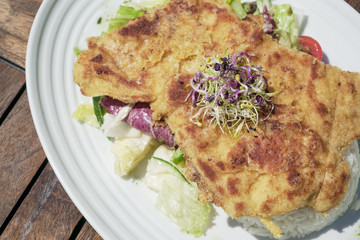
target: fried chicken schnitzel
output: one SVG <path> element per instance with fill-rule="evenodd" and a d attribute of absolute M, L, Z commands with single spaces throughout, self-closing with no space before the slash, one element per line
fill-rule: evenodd
<path fill-rule="evenodd" d="M 88 39 L 88 50 L 81 53 L 74 67 L 74 79 L 85 96 L 110 96 L 127 103 L 150 102 L 154 120 L 165 120 L 174 134 L 177 145 L 182 149 L 187 161 L 187 177 L 198 184 L 202 200 L 212 202 L 221 207 L 233 218 L 244 216 L 256 216 L 267 218 L 303 207 L 310 207 L 319 212 L 325 212 L 337 206 L 342 200 L 348 188 L 349 168 L 341 155 L 353 140 L 360 138 L 360 74 L 342 71 L 336 67 L 327 65 L 305 53 L 281 46 L 268 35 L 263 33 L 263 16 L 250 16 L 244 20 L 239 19 L 223 1 L 209 0 L 172 0 L 165 6 L 149 11 L 123 28 L 101 37 Z M 271 91 L 280 92 L 273 99 L 275 109 L 271 117 L 260 123 L 255 131 L 245 132 L 238 140 L 216 128 L 206 125 L 199 127 L 188 121 L 193 111 L 191 100 L 185 101 L 190 89 L 186 87 L 200 67 L 196 58 L 213 56 L 226 51 L 230 54 L 241 52 L 252 53 L 251 62 L 263 67 Z"/>

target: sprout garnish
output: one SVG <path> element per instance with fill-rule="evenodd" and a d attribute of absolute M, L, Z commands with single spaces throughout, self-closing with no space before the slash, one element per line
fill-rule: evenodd
<path fill-rule="evenodd" d="M 207 58 L 202 65 L 202 70 L 196 73 L 194 77 L 190 82 L 192 89 L 188 97 L 191 97 L 195 113 L 191 116 L 190 121 L 200 127 L 203 126 L 205 119 L 210 119 L 210 125 L 219 126 L 222 132 L 226 132 L 231 134 L 236 140 L 240 135 L 242 128 L 245 127 L 247 131 L 255 129 L 260 121 L 266 120 L 270 115 L 274 107 L 271 101 L 271 97 L 277 93 L 269 93 L 267 80 L 263 75 L 262 66 L 256 66 L 251 63 L 249 58 L 255 55 L 249 55 L 244 52 L 236 53 L 232 56 L 220 56 Z"/>

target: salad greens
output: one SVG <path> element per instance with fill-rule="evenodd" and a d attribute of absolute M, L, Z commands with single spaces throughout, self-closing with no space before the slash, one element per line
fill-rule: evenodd
<path fill-rule="evenodd" d="M 171 164 L 172 163 L 168 161 L 158 157 L 153 156 L 153 159 L 157 160 L 168 166 L 173 169 L 174 172 L 178 174 L 178 176 L 180 176 L 183 180 L 189 184 L 191 184 L 186 178 L 175 165 Z"/>
<path fill-rule="evenodd" d="M 201 203 L 198 199 L 198 191 L 197 187 L 188 184 L 184 184 L 184 181 L 178 179 L 171 182 L 167 181 L 163 182 L 163 186 L 158 195 L 156 203 L 156 207 L 168 217 L 175 223 L 180 226 L 182 230 L 188 233 L 192 234 L 197 237 L 201 236 L 207 223 L 209 214 L 211 209 L 209 204 L 205 204 Z"/>
<path fill-rule="evenodd" d="M 111 151 L 115 155 L 114 168 L 115 173 L 120 176 L 125 176 L 129 174 L 145 157 L 151 149 L 156 143 L 156 140 L 147 134 L 141 133 L 141 137 L 127 138 L 119 138 L 115 140 L 112 146 Z"/>
<path fill-rule="evenodd" d="M 104 116 L 106 111 L 105 110 L 101 105 L 101 101 L 102 97 L 94 97 L 92 98 L 93 102 L 94 112 L 97 120 L 100 126 L 102 126 L 104 122 Z"/>
<path fill-rule="evenodd" d="M 124 4 L 120 6 L 114 17 L 109 20 L 109 24 L 108 28 L 103 34 L 109 33 L 116 29 L 120 29 L 126 25 L 127 23 L 135 18 L 142 16 L 146 10 L 154 7 L 162 5 L 168 2 L 168 0 L 145 0 L 147 1 L 142 1 L 140 5 L 140 3 L 127 2 L 124 2 Z"/>
<path fill-rule="evenodd" d="M 228 0 L 225 2 L 230 5 L 235 13 L 242 19 L 246 18 L 246 16 L 248 12 L 249 11 L 245 11 L 250 9 L 247 8 L 245 9 L 243 4 L 241 4 L 241 0 Z"/>
<path fill-rule="evenodd" d="M 267 7 L 265 8 L 270 9 L 271 5 L 271 0 L 256 0 L 257 7 L 258 9 L 258 13 L 263 13 L 263 11 L 264 7 Z"/>
<path fill-rule="evenodd" d="M 98 121 L 95 115 L 93 105 L 87 104 L 81 104 L 72 115 L 73 118 L 83 123 L 85 123 L 93 127 L 99 128 L 100 126 Z"/>
<path fill-rule="evenodd" d="M 203 204 L 198 199 L 198 188 L 183 176 L 184 168 L 176 166 L 166 159 L 170 159 L 174 152 L 175 151 L 168 149 L 164 144 L 156 149 L 153 157 L 149 160 L 146 173 L 144 180 L 145 184 L 152 189 L 158 192 L 156 203 L 156 207 L 176 224 L 181 227 L 182 230 L 195 236 L 201 236 L 207 223 L 211 209 L 209 204 Z"/>
<path fill-rule="evenodd" d="M 253 10 L 250 3 L 241 3 L 241 0 L 226 0 L 226 3 L 230 5 L 235 13 L 242 19 L 246 18 L 249 13 L 256 15 L 262 13 L 264 16 L 265 21 L 264 24 L 264 32 L 270 34 L 274 37 L 278 39 L 280 45 L 285 46 L 299 50 L 301 49 L 301 45 L 299 43 L 300 40 L 298 36 L 299 34 L 299 27 L 302 20 L 302 16 L 296 16 L 292 8 L 289 4 L 271 5 L 271 0 L 256 0 L 256 10 Z M 272 24 L 268 24 L 274 21 L 273 27 Z"/>
<path fill-rule="evenodd" d="M 181 149 L 179 147 L 174 153 L 171 158 L 172 162 L 176 164 L 176 165 L 180 164 L 180 163 L 185 161 L 184 155 Z"/>
<path fill-rule="evenodd" d="M 144 14 L 144 10 L 136 10 L 135 8 L 123 5 L 121 5 L 118 10 L 115 16 L 116 17 L 114 17 L 110 19 L 108 28 L 105 32 L 105 33 L 109 33 L 116 29 L 120 29 L 123 27 L 130 21 L 137 17 L 139 17 Z"/>
<path fill-rule="evenodd" d="M 74 52 L 77 58 L 81 53 L 83 51 L 81 50 L 77 47 L 75 47 L 74 50 Z"/>
<path fill-rule="evenodd" d="M 280 5 L 274 5 L 271 9 L 271 11 L 274 15 L 274 20 L 276 23 L 277 29 L 273 30 L 277 36 L 280 45 L 286 46 L 300 50 L 301 48 L 301 44 L 300 46 L 299 41 L 300 40 L 298 37 L 299 33 L 299 29 L 298 25 L 296 21 L 296 18 L 291 6 L 288 4 L 284 4 Z"/>

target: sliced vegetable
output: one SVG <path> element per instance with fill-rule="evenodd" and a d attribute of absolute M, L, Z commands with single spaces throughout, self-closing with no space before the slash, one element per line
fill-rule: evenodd
<path fill-rule="evenodd" d="M 128 115 L 124 120 L 127 123 L 133 127 L 150 135 L 157 139 L 157 140 L 164 141 L 168 146 L 173 147 L 175 144 L 174 136 L 171 131 L 169 127 L 165 123 L 161 124 L 153 125 L 152 112 L 148 103 L 137 103 L 131 110 Z M 126 104 L 118 100 L 114 99 L 110 97 L 104 97 L 102 100 L 101 105 L 109 112 L 115 115 L 117 115 Z"/>
<path fill-rule="evenodd" d="M 189 184 L 191 183 L 185 178 L 185 177 L 178 169 L 177 167 L 172 164 L 168 161 L 164 160 L 164 159 L 153 156 L 154 159 L 160 161 L 165 164 L 172 168 L 175 173 L 176 171 L 177 175 L 178 173 L 180 177 Z"/>
<path fill-rule="evenodd" d="M 93 102 L 94 112 L 98 122 L 100 126 L 102 126 L 104 122 L 104 119 L 105 109 L 100 105 L 102 97 L 94 97 L 92 98 Z"/>
<path fill-rule="evenodd" d="M 101 101 L 101 106 L 102 106 L 110 113 L 114 115 L 117 115 L 120 110 L 125 106 L 127 105 L 127 104 L 123 102 L 113 98 L 112 97 L 104 96 Z"/>
<path fill-rule="evenodd" d="M 171 158 L 172 162 L 176 164 L 177 165 L 182 162 L 185 161 L 184 155 L 181 149 L 179 147 L 174 153 L 172 157 Z"/>
<path fill-rule="evenodd" d="M 263 14 L 264 22 L 263 27 L 263 31 L 267 34 L 273 34 L 275 29 L 277 28 L 275 20 L 273 19 L 274 15 L 274 14 L 268 12 L 267 8 L 268 7 L 264 6 Z"/>
<path fill-rule="evenodd" d="M 320 45 L 316 40 L 311 37 L 307 36 L 299 36 L 300 40 L 301 50 L 308 53 L 318 59 L 321 60 L 323 55 L 322 49 Z"/>
<path fill-rule="evenodd" d="M 151 157 L 148 162 L 144 179 L 144 182 L 148 187 L 157 192 L 161 190 L 164 181 L 168 181 L 171 182 L 177 179 L 181 179 L 183 182 L 181 175 L 177 174 L 171 166 L 169 166 L 161 161 L 155 159 Z M 174 149 L 170 149 L 165 145 L 160 145 L 154 152 L 152 156 L 163 159 L 170 159 L 174 153 Z M 182 173 L 184 172 L 184 168 L 176 166 L 177 169 Z"/>
<path fill-rule="evenodd" d="M 107 113 L 104 116 L 104 123 L 101 127 L 102 130 L 104 130 L 104 134 L 109 137 L 122 137 L 122 138 L 126 136 L 133 137 L 138 137 L 141 135 L 139 130 L 135 129 L 131 130 L 133 128 L 127 124 L 124 120 L 127 117 L 133 106 L 133 104 L 128 104 L 130 105 L 123 106 L 116 115 L 114 115 Z"/>

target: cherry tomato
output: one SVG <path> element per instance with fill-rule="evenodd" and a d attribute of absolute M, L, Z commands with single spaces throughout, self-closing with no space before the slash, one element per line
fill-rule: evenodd
<path fill-rule="evenodd" d="M 302 49 L 301 50 L 308 53 L 314 57 L 320 60 L 322 59 L 323 53 L 320 45 L 316 40 L 311 37 L 307 36 L 299 36 L 300 40 L 299 42 L 302 47 Z"/>

